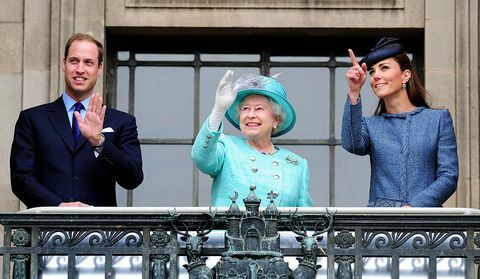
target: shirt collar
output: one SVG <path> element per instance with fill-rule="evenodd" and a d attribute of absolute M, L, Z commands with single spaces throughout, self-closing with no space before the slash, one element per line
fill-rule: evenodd
<path fill-rule="evenodd" d="M 65 105 L 67 112 L 71 110 L 73 111 L 74 109 L 73 107 L 76 102 L 76 101 L 69 96 L 67 95 L 69 94 L 64 93 L 62 96 L 63 101 Z M 86 110 L 88 109 L 88 106 L 91 96 L 90 96 L 81 102 Z"/>

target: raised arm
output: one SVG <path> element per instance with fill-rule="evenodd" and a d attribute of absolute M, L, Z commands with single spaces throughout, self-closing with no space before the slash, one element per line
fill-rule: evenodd
<path fill-rule="evenodd" d="M 228 70 L 224 75 L 220 81 L 217 88 L 215 100 L 215 104 L 210 115 L 200 130 L 193 145 L 191 155 L 197 167 L 203 172 L 213 177 L 219 172 L 223 164 L 224 156 L 224 144 L 219 140 L 223 130 L 222 121 L 227 110 L 236 98 L 238 88 L 232 86 L 233 71 Z"/>
<path fill-rule="evenodd" d="M 352 65 L 347 72 L 346 76 L 349 89 L 348 96 L 345 104 L 342 125 L 342 145 L 346 151 L 359 155 L 366 155 L 369 151 L 369 136 L 362 115 L 362 107 L 360 97 L 361 88 L 365 82 L 366 78 L 366 64 L 359 65 L 353 52 L 350 48 L 349 53 Z"/>

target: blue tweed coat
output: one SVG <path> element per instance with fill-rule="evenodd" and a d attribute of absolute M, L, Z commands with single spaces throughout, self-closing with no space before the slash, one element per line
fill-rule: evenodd
<path fill-rule="evenodd" d="M 347 151 L 359 155 L 370 155 L 371 169 L 370 196 L 368 205 L 373 206 L 378 199 L 388 199 L 398 201 L 402 204 L 408 204 L 414 207 L 439 207 L 455 192 L 458 179 L 458 162 L 456 141 L 451 117 L 448 110 L 430 109 L 419 107 L 409 113 L 393 114 L 386 114 L 363 118 L 361 102 L 352 106 L 348 98 L 344 110 L 342 130 L 342 145 Z"/>
<path fill-rule="evenodd" d="M 271 190 L 276 191 L 280 194 L 275 201 L 276 206 L 287 206 L 294 207 L 313 206 L 309 188 L 309 171 L 307 161 L 299 156 L 285 149 L 281 148 L 271 155 L 265 155 L 251 147 L 243 137 L 223 135 L 223 124 L 217 133 L 209 130 L 207 120 L 203 125 L 194 143 L 192 150 L 192 158 L 199 169 L 213 178 L 211 193 L 212 199 L 212 206 L 228 206 L 232 203 L 228 197 L 233 195 L 236 190 L 242 199 L 248 195 L 250 185 L 256 185 L 255 194 L 262 200 L 261 205 L 266 207 L 269 202 L 267 195 Z M 238 199 L 237 203 L 243 206 L 243 200 Z"/>

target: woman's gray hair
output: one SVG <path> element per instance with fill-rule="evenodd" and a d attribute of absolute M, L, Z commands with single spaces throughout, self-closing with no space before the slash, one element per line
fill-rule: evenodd
<path fill-rule="evenodd" d="M 276 131 L 281 128 L 283 124 L 286 117 L 286 113 L 283 111 L 282 107 L 271 98 L 269 96 L 261 95 L 260 96 L 266 97 L 272 107 L 272 109 L 275 115 L 278 119 L 278 124 L 272 131 L 272 136 Z M 239 102 L 235 110 L 236 114 L 236 117 L 239 118 L 242 105 L 243 105 L 244 100 L 240 101 L 242 102 Z"/>

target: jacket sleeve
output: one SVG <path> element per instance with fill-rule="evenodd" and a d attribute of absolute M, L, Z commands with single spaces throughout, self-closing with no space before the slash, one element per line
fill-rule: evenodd
<path fill-rule="evenodd" d="M 129 116 L 126 124 L 119 130 L 115 132 L 119 133 L 116 143 L 111 142 L 107 134 L 104 146 L 98 158 L 105 165 L 119 185 L 126 189 L 134 189 L 140 185 L 143 180 L 142 159 L 139 139 L 138 138 L 137 127 L 135 117 Z"/>
<path fill-rule="evenodd" d="M 365 121 L 362 115 L 362 107 L 361 100 L 356 104 L 351 105 L 349 98 L 347 97 L 344 109 L 342 125 L 342 130 L 341 134 L 342 140 L 342 145 L 344 149 L 351 153 L 358 155 L 365 155 L 369 153 L 370 148 L 370 144 L 368 131 L 366 128 Z"/>
<path fill-rule="evenodd" d="M 191 155 L 194 162 L 197 168 L 204 173 L 214 177 L 219 173 L 223 165 L 225 156 L 225 147 L 223 142 L 220 138 L 222 134 L 223 130 L 223 124 L 220 125 L 219 131 L 211 131 L 208 126 L 208 118 L 202 126 L 194 142 L 192 149 Z"/>
<path fill-rule="evenodd" d="M 310 190 L 310 173 L 307 160 L 304 159 L 303 176 L 302 185 L 301 185 L 299 202 L 298 205 L 300 207 L 309 207 L 313 206 L 313 203 Z"/>
<path fill-rule="evenodd" d="M 443 110 L 440 118 L 439 131 L 436 161 L 436 180 L 411 200 L 409 204 L 414 207 L 428 207 L 441 206 L 456 190 L 458 179 L 458 160 L 456 140 L 451 116 L 448 110 Z"/>
<path fill-rule="evenodd" d="M 26 112 L 21 112 L 15 126 L 14 137 L 11 149 L 10 160 L 10 172 L 12 192 L 29 208 L 43 206 L 58 206 L 63 200 L 45 187 L 35 176 L 37 163 L 36 153 L 39 147 L 35 140 L 34 132 L 34 128 Z"/>

